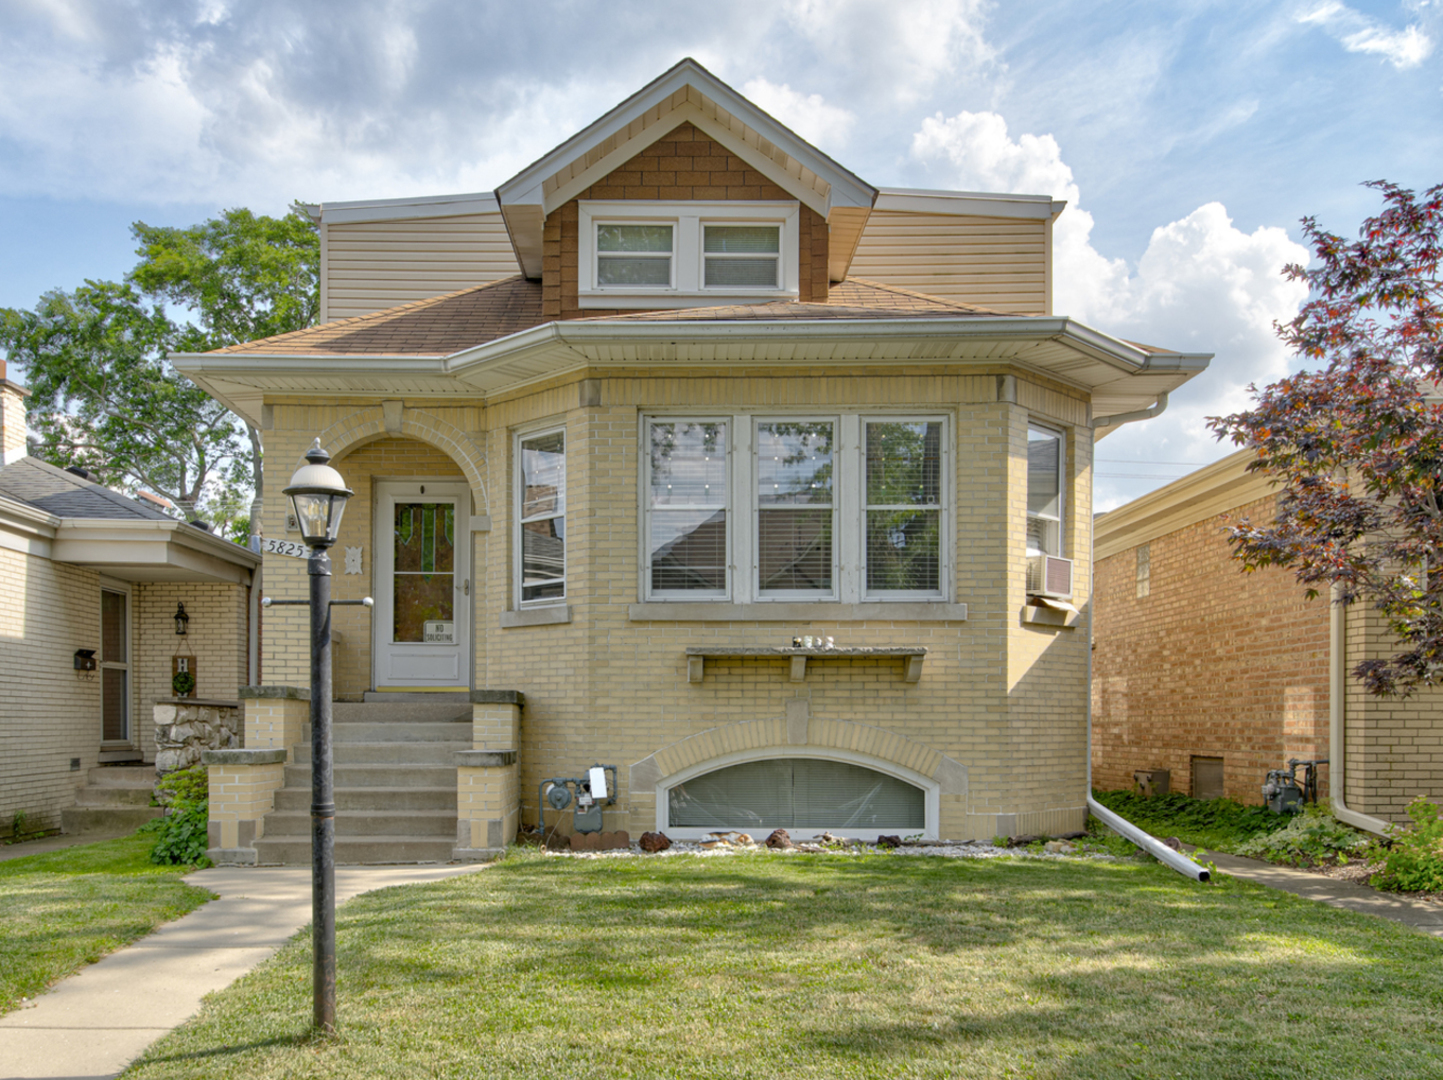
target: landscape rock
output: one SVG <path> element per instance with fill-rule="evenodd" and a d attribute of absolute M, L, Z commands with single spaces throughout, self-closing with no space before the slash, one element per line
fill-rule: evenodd
<path fill-rule="evenodd" d="M 795 846 L 790 837 L 788 832 L 784 829 L 778 828 L 771 833 L 766 839 L 765 844 L 768 848 L 779 849 L 791 849 Z"/>
<path fill-rule="evenodd" d="M 670 839 L 662 832 L 644 832 L 639 840 L 639 845 L 642 850 L 649 853 L 655 853 L 667 850 L 672 846 Z"/>
<path fill-rule="evenodd" d="M 1181 851 L 1181 843 L 1178 837 L 1169 837 L 1162 840 L 1162 843 L 1174 851 Z"/>
<path fill-rule="evenodd" d="M 1073 844 L 1060 840 L 1052 840 L 1044 844 L 1044 852 L 1052 854 L 1065 854 L 1073 852 L 1076 848 Z"/>
<path fill-rule="evenodd" d="M 902 840 L 900 836 L 896 835 L 880 835 L 877 840 L 877 846 L 889 849 L 894 849 L 901 846 Z"/>

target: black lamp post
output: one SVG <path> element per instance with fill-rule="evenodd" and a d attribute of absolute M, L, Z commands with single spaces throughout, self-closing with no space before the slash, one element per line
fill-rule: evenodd
<path fill-rule="evenodd" d="M 297 470 L 284 493 L 290 499 L 305 543 L 312 549 L 307 565 L 310 583 L 311 659 L 310 715 L 312 744 L 313 936 L 313 1022 L 316 1030 L 334 1032 L 336 989 L 334 854 L 335 813 L 331 746 L 332 684 L 330 606 L 331 566 L 327 550 L 336 541 L 346 501 L 352 494 L 337 471 L 327 464 L 330 458 L 318 439 L 305 456 L 308 464 Z"/>

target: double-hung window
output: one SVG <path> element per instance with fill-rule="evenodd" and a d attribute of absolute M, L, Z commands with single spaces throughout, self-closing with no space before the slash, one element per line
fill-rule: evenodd
<path fill-rule="evenodd" d="M 1061 433 L 1040 426 L 1029 426 L 1028 435 L 1027 554 L 1062 556 L 1063 476 L 1063 442 Z"/>
<path fill-rule="evenodd" d="M 655 597 L 705 598 L 726 596 L 729 587 L 728 504 L 728 422 L 724 420 L 686 420 L 650 419 L 647 424 L 645 531 L 650 595 Z"/>
<path fill-rule="evenodd" d="M 565 546 L 566 484 L 565 433 L 561 429 L 518 436 L 516 457 L 517 477 L 517 558 L 519 566 L 519 600 L 522 606 L 561 602 L 566 597 L 566 553 Z"/>
<path fill-rule="evenodd" d="M 941 589 L 942 481 L 942 421 L 878 420 L 865 423 L 866 465 L 865 488 L 866 588 L 870 595 L 939 594 Z"/>
<path fill-rule="evenodd" d="M 834 514 L 833 490 L 835 421 L 820 420 L 766 421 L 757 423 L 755 436 L 756 496 L 755 558 L 758 596 L 770 598 L 832 599 L 835 591 Z"/>
<path fill-rule="evenodd" d="M 645 422 L 643 524 L 645 597 L 654 600 L 806 601 L 947 600 L 949 585 L 946 421 L 941 417 L 767 416 L 734 415 L 726 418 L 650 416 Z"/>
<path fill-rule="evenodd" d="M 603 223 L 596 226 L 596 280 L 599 287 L 623 287 L 670 288 L 673 280 L 674 246 L 674 225 L 668 224 Z"/>
<path fill-rule="evenodd" d="M 781 225 L 735 225 L 703 224 L 703 286 L 709 288 L 775 289 L 780 287 L 781 261 Z"/>

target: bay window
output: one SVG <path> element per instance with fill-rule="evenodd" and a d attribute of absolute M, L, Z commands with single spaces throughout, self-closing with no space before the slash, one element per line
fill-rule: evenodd
<path fill-rule="evenodd" d="M 946 422 L 940 417 L 789 417 L 741 415 L 726 418 L 649 416 L 644 424 L 643 543 L 645 600 L 673 600 L 862 602 L 872 600 L 948 600 L 948 520 Z"/>

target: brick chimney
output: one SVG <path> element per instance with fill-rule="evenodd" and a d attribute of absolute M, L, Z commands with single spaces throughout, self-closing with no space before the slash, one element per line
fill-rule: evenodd
<path fill-rule="evenodd" d="M 30 391 L 7 378 L 6 361 L 0 358 L 0 466 L 7 465 L 19 460 L 27 455 L 25 398 L 30 395 Z"/>

